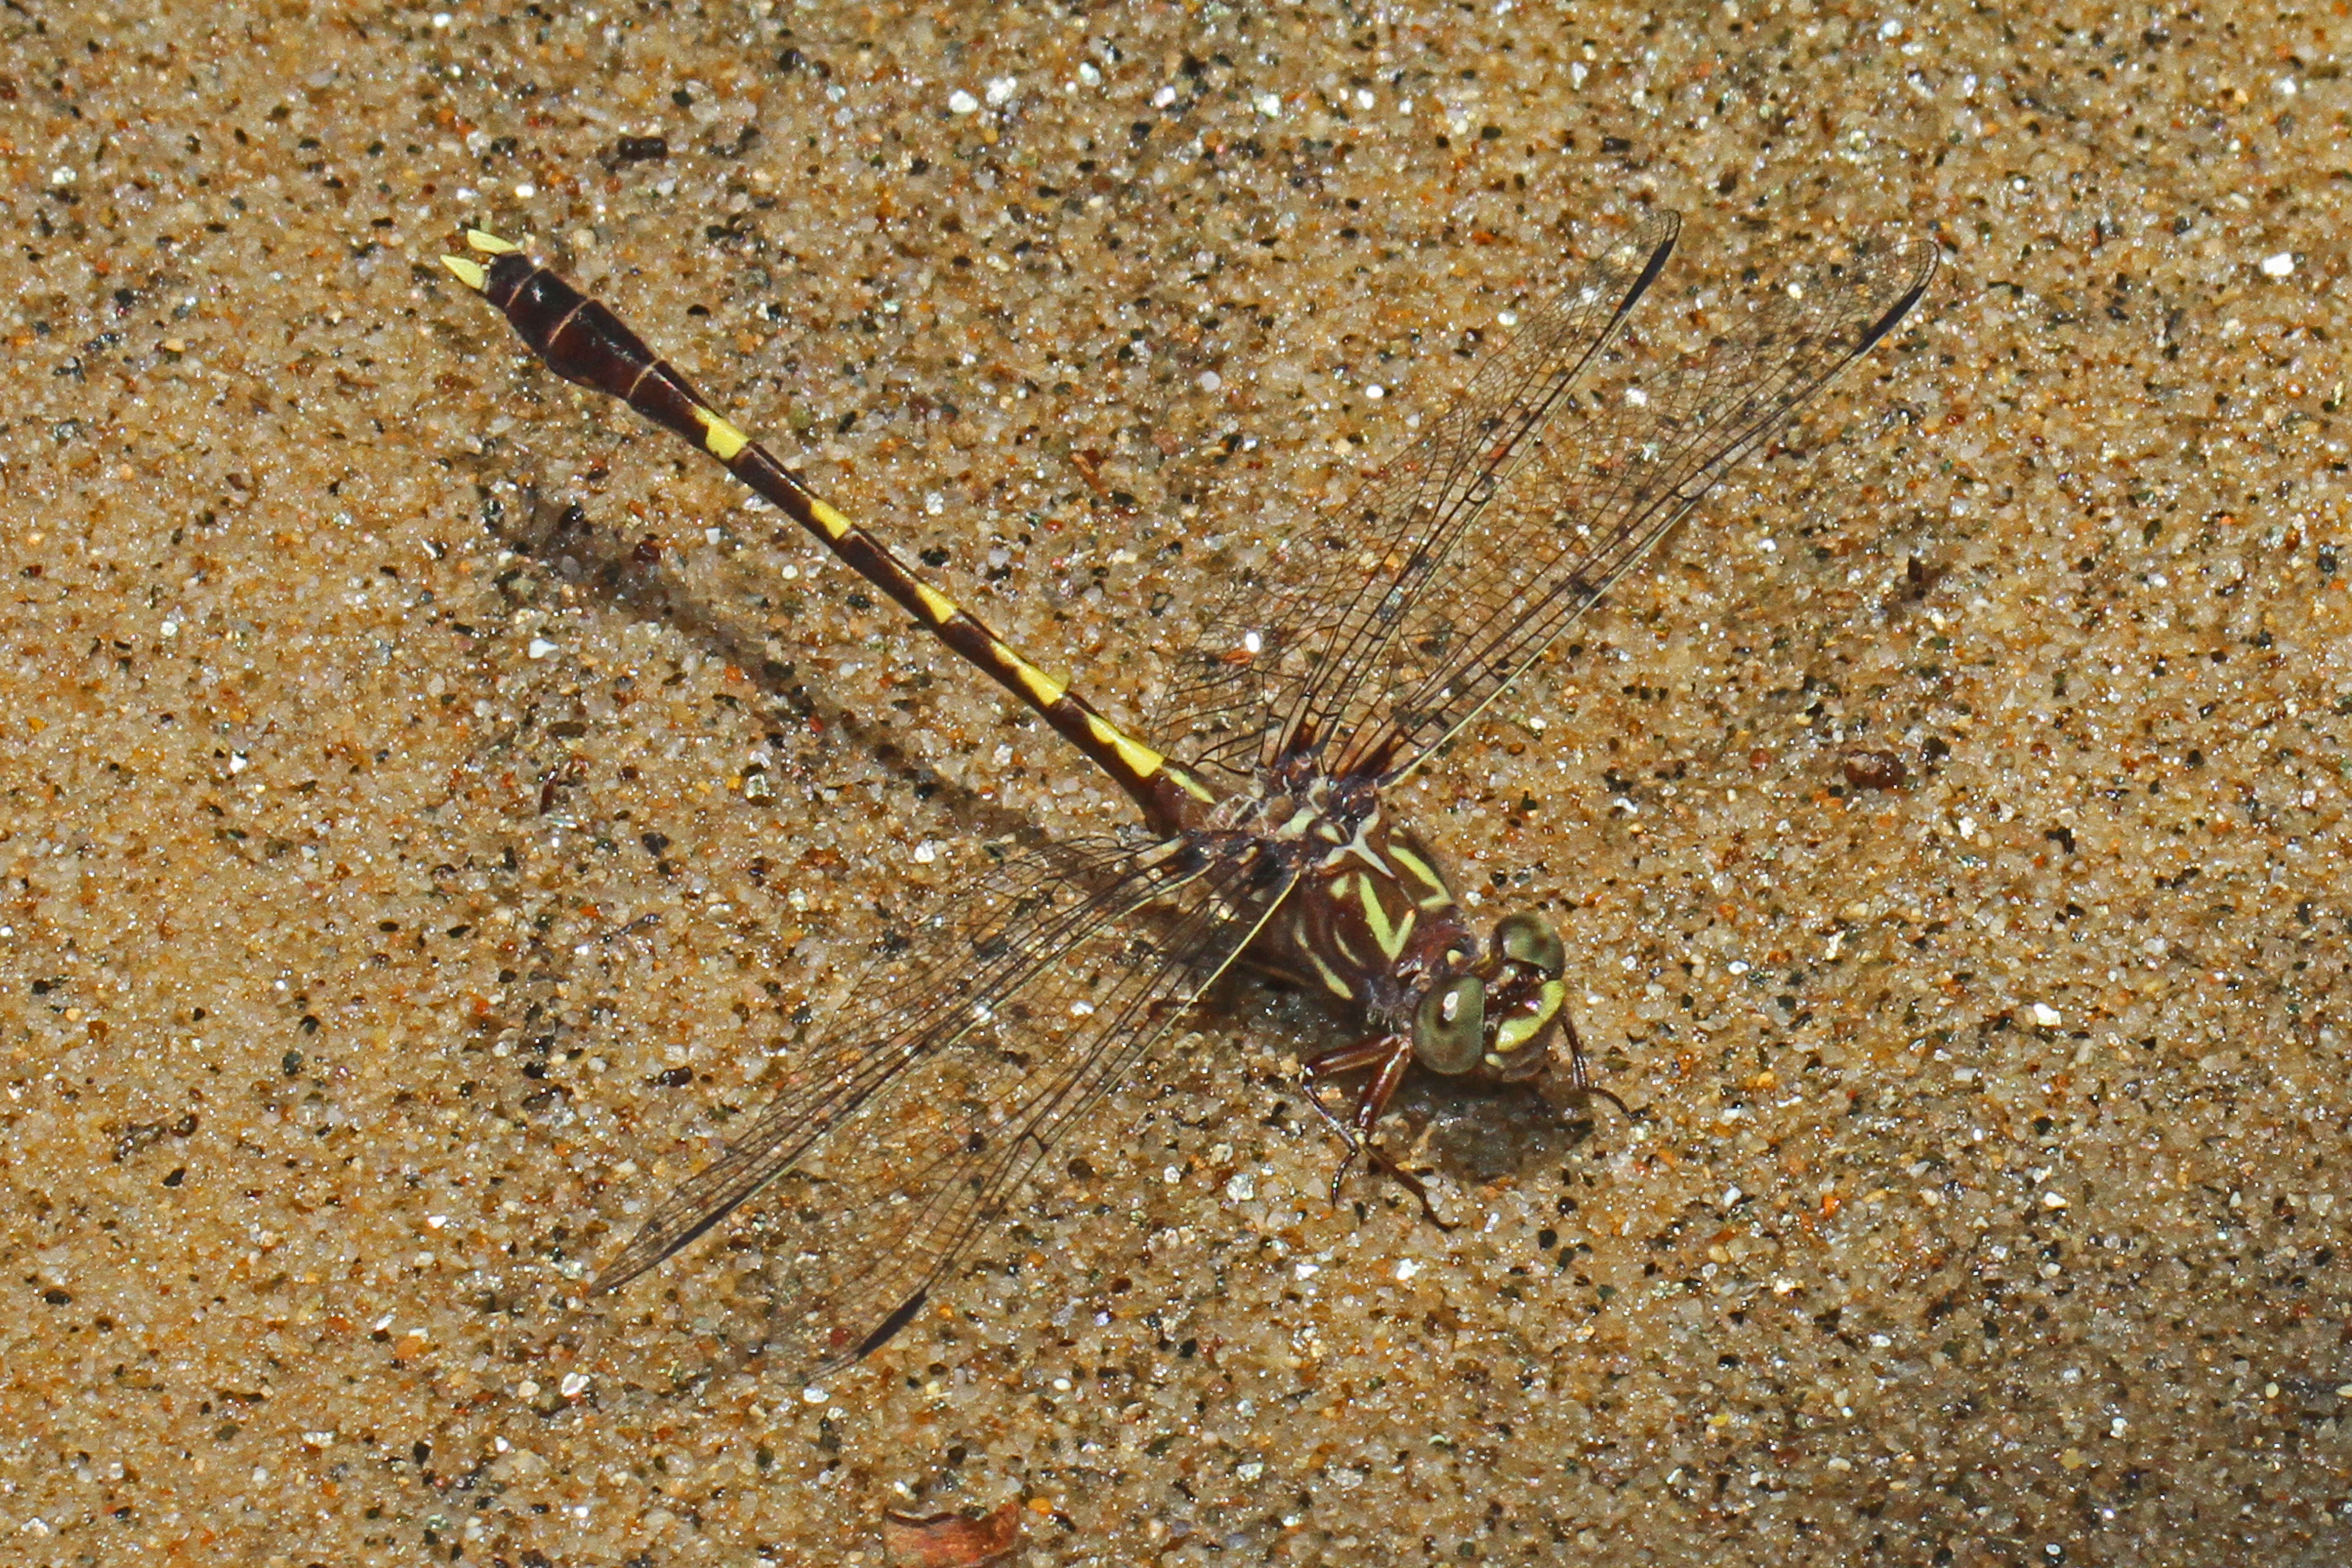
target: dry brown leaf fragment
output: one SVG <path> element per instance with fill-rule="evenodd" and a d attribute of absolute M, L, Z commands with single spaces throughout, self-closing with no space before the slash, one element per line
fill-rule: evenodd
<path fill-rule="evenodd" d="M 883 1542 L 896 1568 L 981 1568 L 1005 1561 L 1018 1543 L 1021 1529 L 1021 1508 L 1017 1502 L 1008 1502 L 988 1515 L 976 1519 L 954 1512 L 915 1517 L 890 1511 L 884 1514 Z"/>

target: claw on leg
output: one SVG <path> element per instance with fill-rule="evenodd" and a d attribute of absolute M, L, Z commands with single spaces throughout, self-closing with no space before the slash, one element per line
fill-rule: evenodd
<path fill-rule="evenodd" d="M 1569 1052 L 1570 1088 L 1576 1095 L 1588 1100 L 1595 1098 L 1607 1101 L 1630 1121 L 1641 1119 L 1615 1092 L 1594 1084 L 1590 1079 L 1586 1061 L 1573 1021 L 1563 1008 L 1559 1016 Z"/>
<path fill-rule="evenodd" d="M 1423 1183 L 1377 1145 L 1374 1129 L 1414 1058 L 1409 1037 L 1381 1036 L 1322 1054 L 1302 1064 L 1302 1087 L 1310 1104 L 1339 1137 L 1348 1151 L 1335 1171 L 1329 1187 L 1329 1201 L 1337 1207 L 1346 1174 L 1360 1156 L 1395 1180 L 1416 1198 L 1424 1217 L 1443 1231 L 1455 1228 L 1438 1215 Z M 1358 1098 L 1353 1112 L 1344 1122 L 1325 1105 L 1314 1086 L 1318 1079 L 1369 1068 L 1377 1069 Z"/>

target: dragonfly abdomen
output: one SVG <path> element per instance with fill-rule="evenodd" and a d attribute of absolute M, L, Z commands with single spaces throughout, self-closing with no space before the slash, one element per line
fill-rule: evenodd
<path fill-rule="evenodd" d="M 702 447 L 753 491 L 780 509 L 950 647 L 1039 713 L 1057 732 L 1096 763 L 1157 823 L 1171 826 L 1216 796 L 1215 792 L 1157 751 L 1124 732 L 1078 694 L 1014 649 L 949 595 L 922 579 L 876 538 L 813 492 L 799 476 L 724 416 L 610 310 L 496 236 L 469 230 L 467 243 L 489 260 L 444 258 L 447 269 L 498 308 L 538 356 L 562 378 L 622 400 L 642 416 Z"/>

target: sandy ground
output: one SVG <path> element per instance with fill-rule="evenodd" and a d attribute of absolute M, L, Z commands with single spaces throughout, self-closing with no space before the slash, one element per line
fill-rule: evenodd
<path fill-rule="evenodd" d="M 2337 1563 L 2352 1558 L 2352 1336 L 2345 815 L 2352 696 L 2343 342 L 2352 195 L 2343 7 L 1961 11 L 1742 4 L 1670 13 L 1538 7 L 566 7 L 11 6 L 0 18 L 0 372 L 1 994 L 0 1557 L 25 1563 L 876 1563 L 925 1561 L 884 1515 L 1012 1510 L 1021 1563 Z M 548 375 L 434 259 L 470 221 L 523 238 L 605 295 L 835 497 L 1115 713 L 1139 714 L 1223 563 L 1313 517 L 1462 382 L 1467 337 L 1657 206 L 1688 217 L 1646 329 L 1657 343 L 1870 223 L 1934 236 L 1946 268 L 1922 310 L 1402 797 L 1482 913 L 1538 906 L 1562 927 L 1585 1036 L 1636 1124 L 1541 1097 L 1409 1090 L 1386 1131 L 1462 1226 L 1441 1233 L 1381 1182 L 1322 1199 L 1337 1151 L 1285 1076 L 1337 1026 L 1251 986 L 1197 1017 L 1165 1076 L 1106 1105 L 892 1344 L 821 1384 L 726 1357 L 757 1212 L 613 1299 L 584 1291 L 639 1212 L 763 1100 L 867 960 L 1015 836 L 1108 831 L 1127 811 L 1027 719 L 681 446 Z"/>

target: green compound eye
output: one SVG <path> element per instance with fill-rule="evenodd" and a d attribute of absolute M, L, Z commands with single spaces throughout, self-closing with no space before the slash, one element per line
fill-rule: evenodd
<path fill-rule="evenodd" d="M 1414 1056 L 1423 1066 L 1438 1074 L 1454 1075 L 1469 1071 L 1479 1063 L 1484 1050 L 1486 983 L 1475 975 L 1465 975 L 1425 993 L 1415 1013 Z"/>
<path fill-rule="evenodd" d="M 1542 917 L 1528 911 L 1507 915 L 1496 928 L 1493 951 L 1513 963 L 1528 966 L 1545 978 L 1557 978 L 1565 968 L 1565 949 L 1555 931 Z"/>

